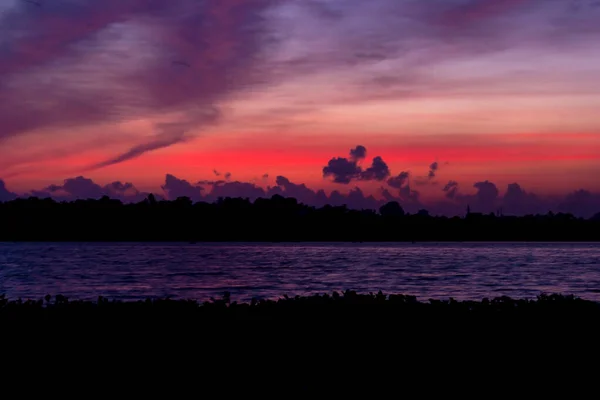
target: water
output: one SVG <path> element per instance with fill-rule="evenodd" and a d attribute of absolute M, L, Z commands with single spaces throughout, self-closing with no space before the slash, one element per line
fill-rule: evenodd
<path fill-rule="evenodd" d="M 283 295 L 322 293 L 350 289 L 362 292 L 379 291 L 416 295 L 419 299 L 438 298 L 475 299 L 505 295 L 517 298 L 532 298 L 542 292 L 572 294 L 588 299 L 600 301 L 600 244 L 298 244 L 178 244 L 0 243 L 0 292 L 12 299 L 40 298 L 47 294 L 62 294 L 74 299 L 94 299 L 100 295 L 123 300 L 156 297 L 191 298 L 202 300 L 221 296 L 224 291 L 231 291 L 233 299 L 247 301 L 253 297 L 277 298 Z"/>

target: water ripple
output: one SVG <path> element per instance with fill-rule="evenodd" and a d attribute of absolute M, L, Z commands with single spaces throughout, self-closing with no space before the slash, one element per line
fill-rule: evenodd
<path fill-rule="evenodd" d="M 476 299 L 506 295 L 513 297 L 533 297 L 541 292 L 560 292 L 600 301 L 600 244 L 499 244 L 487 243 L 465 244 L 236 244 L 88 244 L 0 243 L 0 292 L 11 298 L 40 298 L 47 294 L 62 294 L 72 298 L 89 299 L 100 295 L 122 299 L 137 299 L 166 296 L 204 300 L 219 296 L 225 291 L 230 291 L 235 299 L 245 301 L 254 297 L 277 298 L 285 294 L 292 296 L 351 289 L 363 292 L 383 291 L 416 295 L 420 299 L 437 298 Z"/>

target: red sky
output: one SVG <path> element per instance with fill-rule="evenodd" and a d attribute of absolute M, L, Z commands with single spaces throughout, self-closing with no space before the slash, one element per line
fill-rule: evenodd
<path fill-rule="evenodd" d="M 102 185 L 117 180 L 134 183 L 139 190 L 159 191 L 167 173 L 192 182 L 214 178 L 213 169 L 231 173 L 231 179 L 272 186 L 278 174 L 315 189 L 348 191 L 356 185 L 375 195 L 387 184 L 384 180 L 335 185 L 322 171 L 333 157 L 347 157 L 349 149 L 361 144 L 367 148 L 365 163 L 380 155 L 394 175 L 408 170 L 414 182 L 427 175 L 430 163 L 440 162 L 435 181 L 418 189 L 425 198 L 443 197 L 440 187 L 455 179 L 467 193 L 476 181 L 491 180 L 501 189 L 513 181 L 538 194 L 562 194 L 582 188 L 600 192 L 600 46 L 599 9 L 590 2 L 455 0 L 416 2 L 398 0 L 297 2 L 293 0 L 209 0 L 201 8 L 190 0 L 174 0 L 152 9 L 142 0 L 106 0 L 107 7 L 49 4 L 43 11 L 23 2 L 7 2 L 0 7 L 4 38 L 0 45 L 0 177 L 11 191 L 22 193 L 82 175 Z"/>

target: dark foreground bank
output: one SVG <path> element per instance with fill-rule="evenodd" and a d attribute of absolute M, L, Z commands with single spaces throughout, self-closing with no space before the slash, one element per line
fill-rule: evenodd
<path fill-rule="evenodd" d="M 559 393 L 559 386 L 567 387 L 570 396 L 595 380 L 600 324 L 600 304 L 570 296 L 542 295 L 535 300 L 516 300 L 505 297 L 479 301 L 418 301 L 412 296 L 375 294 L 363 295 L 348 291 L 339 294 L 254 301 L 248 305 L 230 301 L 229 296 L 203 303 L 187 300 L 150 300 L 135 302 L 115 302 L 102 298 L 95 302 L 73 301 L 60 296 L 34 301 L 0 300 L 0 318 L 5 354 L 15 354 L 19 364 L 37 374 L 67 377 L 73 382 L 84 381 L 104 387 L 127 387 L 151 392 L 163 385 L 171 385 L 169 391 L 184 387 L 210 398 L 235 393 L 273 393 L 283 398 L 321 394 L 326 389 L 338 394 L 365 389 L 372 395 L 379 390 L 404 397 L 472 392 L 483 397 L 495 397 L 500 393 Z"/>
<path fill-rule="evenodd" d="M 143 301 L 113 301 L 101 297 L 96 301 L 71 300 L 61 295 L 38 300 L 10 300 L 0 295 L 0 321 L 6 332 L 23 330 L 43 332 L 62 332 L 72 334 L 85 330 L 90 334 L 101 332 L 142 334 L 146 337 L 178 335 L 183 339 L 185 335 L 204 336 L 223 341 L 229 335 L 243 336 L 270 330 L 275 326 L 279 329 L 270 333 L 271 338 L 316 334 L 323 341 L 335 336 L 336 340 L 373 335 L 386 339 L 390 336 L 407 336 L 417 340 L 428 335 L 445 337 L 456 335 L 458 341 L 462 334 L 487 336 L 515 330 L 524 333 L 539 331 L 550 337 L 563 331 L 593 332 L 600 327 L 600 304 L 571 296 L 541 294 L 536 300 L 504 297 L 474 301 L 438 300 L 418 301 L 415 296 L 375 294 L 359 294 L 353 291 L 305 297 L 297 296 L 292 298 L 285 296 L 277 300 L 253 300 L 249 303 L 239 303 L 231 300 L 228 292 L 221 298 L 201 303 L 193 300 L 151 299 Z M 354 343 L 358 347 L 367 343 Z"/>

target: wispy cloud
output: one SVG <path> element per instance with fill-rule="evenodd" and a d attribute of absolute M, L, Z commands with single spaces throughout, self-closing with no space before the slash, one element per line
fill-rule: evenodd
<path fill-rule="evenodd" d="M 600 37 L 600 8 L 595 0 L 169 0 L 73 0 L 43 2 L 43 8 L 23 1 L 3 2 L 0 8 L 0 143 L 33 132 L 49 132 L 65 143 L 84 126 L 166 116 L 165 125 L 155 124 L 148 133 L 87 169 L 99 168 L 123 162 L 150 152 L 195 138 L 203 129 L 228 119 L 222 108 L 234 98 L 250 104 L 259 88 L 271 89 L 286 82 L 300 81 L 291 93 L 312 103 L 282 104 L 269 112 L 277 117 L 277 130 L 300 111 L 310 113 L 327 101 L 367 102 L 372 99 L 424 96 L 460 90 L 468 94 L 499 88 L 492 80 L 502 74 L 502 90 L 520 90 L 526 94 L 529 86 L 522 87 L 543 66 L 531 54 L 592 49 Z M 573 65 L 595 66 L 600 57 L 570 60 L 569 80 L 557 89 L 564 90 L 574 81 L 588 79 L 574 73 Z M 268 115 L 260 114 L 260 121 L 271 121 Z M 529 71 L 521 71 L 524 63 Z"/>
<path fill-rule="evenodd" d="M 215 109 L 230 95 L 260 83 L 260 56 L 266 37 L 262 13 L 277 0 L 174 0 L 169 2 L 136 0 L 78 1 L 68 2 L 49 2 L 41 9 L 22 2 L 3 14 L 0 47 L 0 140 L 41 129 L 62 128 L 75 129 L 79 126 L 109 121 L 120 121 L 158 114 L 179 113 L 181 117 L 169 123 L 178 127 L 168 134 L 163 126 L 155 126 L 157 135 L 95 166 L 99 167 L 124 161 L 150 151 L 181 142 L 206 124 L 216 122 Z M 185 67 L 172 63 L 184 59 Z"/>

